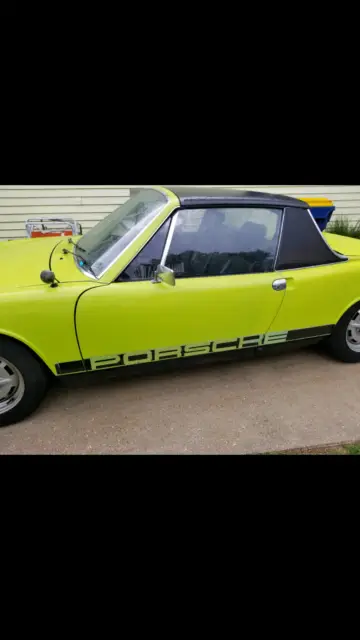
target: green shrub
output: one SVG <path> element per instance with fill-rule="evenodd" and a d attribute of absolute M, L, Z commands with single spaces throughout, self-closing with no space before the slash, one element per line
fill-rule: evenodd
<path fill-rule="evenodd" d="M 326 229 L 327 232 L 332 233 L 339 235 L 347 236 L 355 238 L 360 239 L 360 221 L 353 223 L 344 217 L 340 217 L 330 222 Z"/>

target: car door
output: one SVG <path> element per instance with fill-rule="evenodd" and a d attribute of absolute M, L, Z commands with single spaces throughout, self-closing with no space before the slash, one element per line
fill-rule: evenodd
<path fill-rule="evenodd" d="M 283 280 L 286 291 L 284 301 L 271 327 L 271 332 L 288 331 L 287 341 L 317 338 L 330 334 L 332 329 L 346 309 L 359 298 L 359 290 L 357 282 L 356 265 L 352 266 L 345 257 L 334 253 L 327 243 L 310 213 L 304 209 L 288 208 L 285 212 L 281 243 L 279 249 L 276 267 L 277 277 Z"/>
<path fill-rule="evenodd" d="M 282 213 L 281 209 L 237 208 L 179 209 L 161 228 L 113 284 L 89 290 L 79 299 L 76 312 L 76 324 L 80 347 L 88 368 L 95 369 L 127 365 L 255 346 L 265 341 L 281 341 L 281 335 L 264 337 L 277 314 L 283 301 L 284 291 L 276 285 L 273 269 L 278 244 Z M 175 272 L 175 286 L 154 281 L 154 270 L 160 262 Z"/>

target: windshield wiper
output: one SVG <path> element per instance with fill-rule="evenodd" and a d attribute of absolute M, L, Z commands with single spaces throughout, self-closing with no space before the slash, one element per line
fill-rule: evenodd
<path fill-rule="evenodd" d="M 90 264 L 84 259 L 83 258 L 79 258 L 75 253 L 65 248 L 63 248 L 62 251 L 65 254 L 70 254 L 74 256 L 79 260 L 79 266 L 86 266 L 90 273 L 97 279 L 98 279 Z"/>
<path fill-rule="evenodd" d="M 86 252 L 86 249 L 83 248 L 73 241 L 71 237 L 70 239 L 69 237 L 68 242 L 69 243 L 78 248 L 80 251 L 85 252 Z"/>

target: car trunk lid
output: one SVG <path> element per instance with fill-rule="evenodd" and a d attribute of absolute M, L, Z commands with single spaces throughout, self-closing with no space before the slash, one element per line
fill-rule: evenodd
<path fill-rule="evenodd" d="M 355 256 L 360 257 L 360 239 L 353 238 L 325 232 L 324 234 L 323 234 L 327 242 L 333 250 L 337 251 L 337 252 L 350 257 Z"/>

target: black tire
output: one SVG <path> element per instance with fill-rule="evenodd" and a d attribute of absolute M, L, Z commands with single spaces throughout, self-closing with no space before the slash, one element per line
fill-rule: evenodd
<path fill-rule="evenodd" d="M 21 376 L 21 390 L 17 397 L 15 406 L 11 406 L 12 400 L 4 402 L 9 402 L 9 410 L 5 406 L 0 404 L 1 409 L 0 416 L 0 427 L 2 427 L 19 422 L 35 411 L 45 395 L 47 390 L 50 376 L 45 366 L 33 355 L 29 349 L 13 340 L 0 336 L 0 361 L 2 357 L 11 365 L 5 370 L 11 370 L 11 366 L 15 366 Z"/>
<path fill-rule="evenodd" d="M 356 312 L 360 310 L 360 302 L 351 307 L 342 317 L 336 326 L 330 338 L 326 341 L 326 345 L 330 353 L 337 359 L 343 362 L 350 363 L 356 363 L 360 362 L 360 352 L 353 351 L 349 346 L 347 342 L 347 332 L 349 324 Z"/>

